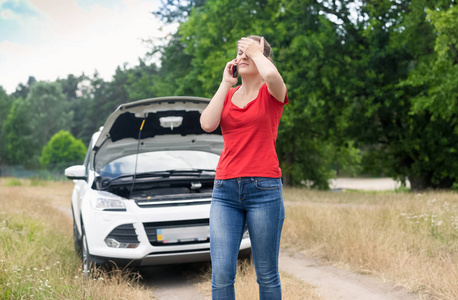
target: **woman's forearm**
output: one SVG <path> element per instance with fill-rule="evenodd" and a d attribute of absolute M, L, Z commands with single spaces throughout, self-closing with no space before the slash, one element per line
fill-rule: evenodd
<path fill-rule="evenodd" d="M 230 83 L 223 81 L 207 107 L 201 115 L 200 120 L 201 126 L 204 131 L 209 132 L 216 130 L 220 123 L 221 115 L 224 105 L 224 100 L 230 88 L 232 87 Z"/>

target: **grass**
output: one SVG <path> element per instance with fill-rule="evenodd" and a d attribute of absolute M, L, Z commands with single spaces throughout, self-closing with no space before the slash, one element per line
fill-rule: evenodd
<path fill-rule="evenodd" d="M 54 206 L 69 206 L 73 183 L 69 182 L 40 182 L 24 180 L 20 180 L 21 185 L 11 185 L 12 179 L 0 179 L 0 299 L 149 299 L 154 298 L 151 291 L 140 285 L 138 274 L 133 274 L 116 270 L 104 273 L 100 273 L 95 277 L 88 279 L 83 278 L 80 267 L 80 260 L 73 251 L 72 226 L 71 220 Z"/>
<path fill-rule="evenodd" d="M 442 192 L 418 194 L 412 193 L 375 193 L 349 192 L 333 193 L 287 188 L 284 192 L 284 198 L 287 203 L 285 224 L 282 239 L 282 246 L 309 255 L 323 259 L 354 271 L 375 276 L 381 279 L 406 288 L 410 291 L 416 293 L 422 298 L 445 299 L 458 299 L 458 223 L 458 194 L 454 192 Z"/>
<path fill-rule="evenodd" d="M 47 180 L 41 179 L 37 177 L 34 177 L 30 179 L 30 185 L 33 186 L 46 186 L 48 182 Z"/>
<path fill-rule="evenodd" d="M 23 180 L 16 178 L 10 178 L 6 181 L 5 186 L 9 187 L 12 186 L 22 186 L 23 184 Z"/>

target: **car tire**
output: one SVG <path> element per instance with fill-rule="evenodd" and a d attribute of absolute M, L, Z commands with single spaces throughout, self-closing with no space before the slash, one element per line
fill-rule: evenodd
<path fill-rule="evenodd" d="M 84 227 L 82 224 L 82 228 L 81 249 L 82 270 L 82 271 L 85 278 L 87 278 L 91 275 L 91 271 L 95 268 L 95 263 L 91 255 L 90 256 L 87 240 L 87 238 Z"/>

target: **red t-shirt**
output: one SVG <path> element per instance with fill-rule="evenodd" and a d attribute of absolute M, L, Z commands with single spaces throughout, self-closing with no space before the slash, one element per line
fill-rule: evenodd
<path fill-rule="evenodd" d="M 220 124 L 224 140 L 224 145 L 217 168 L 216 175 L 216 179 L 228 179 L 242 177 L 264 177 L 277 178 L 281 177 L 281 171 L 275 147 L 279 124 L 284 105 L 288 104 L 288 99 L 286 95 L 284 104 L 275 98 L 268 92 L 267 84 L 263 84 L 259 91 L 257 98 L 248 103 L 244 108 L 240 108 L 231 102 L 231 98 L 235 92 L 240 86 L 230 89 L 225 99 Z"/>

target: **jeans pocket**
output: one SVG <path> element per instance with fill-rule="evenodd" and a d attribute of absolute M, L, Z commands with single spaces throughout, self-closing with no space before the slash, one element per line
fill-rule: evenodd
<path fill-rule="evenodd" d="M 218 188 L 222 186 L 223 182 L 223 180 L 214 180 L 214 188 Z"/>
<path fill-rule="evenodd" d="M 279 178 L 258 178 L 255 180 L 255 184 L 258 189 L 265 190 L 271 190 L 278 189 L 281 183 Z"/>

